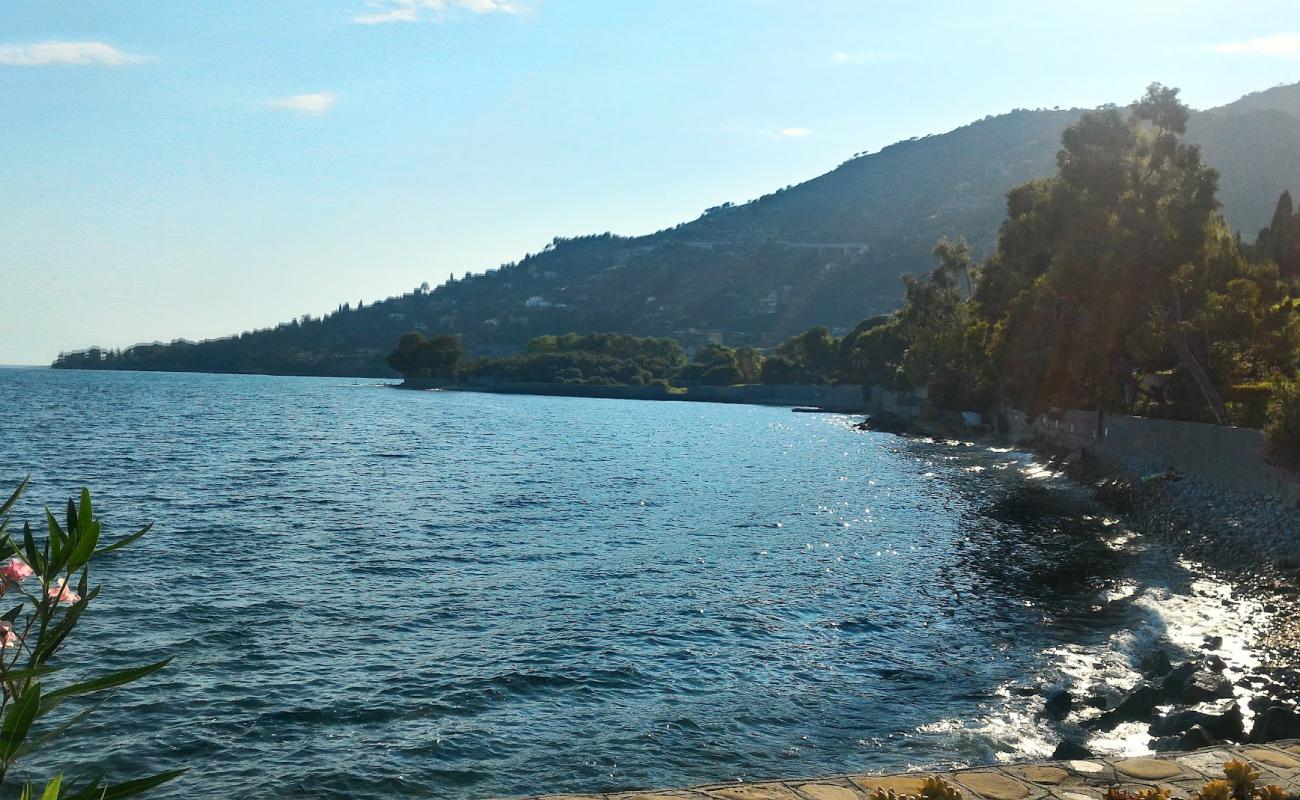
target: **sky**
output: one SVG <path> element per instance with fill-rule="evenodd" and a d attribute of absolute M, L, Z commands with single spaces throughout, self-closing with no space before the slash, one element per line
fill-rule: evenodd
<path fill-rule="evenodd" d="M 47 364 L 62 350 L 220 336 L 400 293 L 517 259 L 556 237 L 605 232 L 639 235 L 673 225 L 724 201 L 741 202 L 830 170 L 852 155 L 1017 108 L 1090 106 L 1131 101 L 1153 80 L 1180 87 L 1193 108 L 1213 107 L 1258 89 L 1300 80 L 1300 21 L 1291 2 L 1002 2 L 877 2 L 841 0 L 227 0 L 201 3 L 172 0 L 0 0 L 0 364 Z"/>

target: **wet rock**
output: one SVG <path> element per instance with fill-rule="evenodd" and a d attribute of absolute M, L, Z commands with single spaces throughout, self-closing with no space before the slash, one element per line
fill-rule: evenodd
<path fill-rule="evenodd" d="M 1086 747 L 1079 743 L 1071 740 L 1064 740 L 1057 745 L 1051 757 L 1052 761 L 1073 760 L 1086 759 L 1094 757 L 1094 753 Z"/>
<path fill-rule="evenodd" d="M 1204 637 L 1204 648 L 1208 650 L 1218 650 L 1222 645 L 1223 640 L 1221 636 L 1212 635 Z M 1225 601 L 1225 604 L 1231 604 L 1231 601 Z"/>
<path fill-rule="evenodd" d="M 1041 690 L 1038 685 L 1024 685 L 1022 686 L 1016 686 L 1011 688 L 1011 693 L 1017 696 L 1027 697 L 1037 695 Z"/>
<path fill-rule="evenodd" d="M 1098 692 L 1090 695 L 1083 700 L 1086 706 L 1102 710 L 1106 710 L 1109 705 L 1109 698 L 1104 694 Z"/>
<path fill-rule="evenodd" d="M 911 433 L 914 428 L 912 423 L 899 415 L 886 412 L 871 415 L 871 416 L 857 426 L 859 430 L 876 431 L 901 435 Z"/>
<path fill-rule="evenodd" d="M 1257 695 L 1249 700 L 1247 705 L 1250 709 L 1258 714 L 1266 710 L 1271 707 L 1282 705 L 1278 698 L 1267 695 Z"/>
<path fill-rule="evenodd" d="M 1143 682 L 1130 691 L 1116 706 L 1112 713 L 1116 715 L 1121 721 L 1137 721 L 1148 719 L 1156 706 L 1160 704 L 1164 692 L 1149 683 Z"/>
<path fill-rule="evenodd" d="M 1212 671 L 1220 673 L 1226 669 L 1227 665 L 1225 661 L 1220 657 L 1216 655 L 1210 655 L 1205 661 L 1206 668 Z"/>
<path fill-rule="evenodd" d="M 1143 658 L 1141 665 L 1142 673 L 1149 678 L 1163 677 L 1171 672 L 1173 667 L 1168 655 L 1164 649 L 1158 649 Z"/>
<path fill-rule="evenodd" d="M 1045 703 L 1043 711 L 1044 715 L 1052 719 L 1062 719 L 1068 715 L 1074 704 L 1073 696 L 1066 690 L 1060 690 L 1048 696 Z"/>
<path fill-rule="evenodd" d="M 1200 709 L 1185 709 L 1158 717 L 1150 725 L 1150 735 L 1158 737 L 1172 737 L 1189 732 L 1196 727 L 1218 740 L 1243 741 L 1245 737 L 1244 722 L 1241 710 L 1235 702 L 1229 702 L 1216 707 L 1204 707 Z"/>
<path fill-rule="evenodd" d="M 1187 662 L 1174 667 L 1169 674 L 1165 676 L 1161 686 L 1166 697 L 1171 698 L 1180 697 L 1183 691 L 1196 673 L 1197 669 L 1195 664 Z"/>
<path fill-rule="evenodd" d="M 1142 721 L 1149 720 L 1154 710 L 1163 701 L 1164 693 L 1162 689 L 1144 681 L 1126 694 L 1112 710 L 1108 711 L 1093 719 L 1083 723 L 1086 727 L 1104 730 L 1111 730 L 1122 722 Z"/>
<path fill-rule="evenodd" d="M 1180 734 L 1159 738 L 1152 741 L 1151 745 L 1152 749 L 1158 752 L 1183 751 L 1195 750 L 1220 744 L 1221 742 L 1199 725 L 1194 725 L 1186 731 Z"/>
<path fill-rule="evenodd" d="M 1183 703 L 1196 704 L 1219 699 L 1225 699 L 1233 697 L 1234 693 L 1232 682 L 1223 676 L 1212 672 L 1204 671 L 1197 671 L 1183 688 L 1179 696 Z"/>
<path fill-rule="evenodd" d="M 1282 706 L 1275 705 L 1268 708 L 1257 715 L 1250 734 L 1250 741 L 1254 743 L 1265 743 L 1279 739 L 1300 737 L 1300 715 L 1293 710 Z"/>

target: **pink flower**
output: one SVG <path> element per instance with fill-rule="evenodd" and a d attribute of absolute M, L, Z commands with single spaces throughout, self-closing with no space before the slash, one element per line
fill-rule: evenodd
<path fill-rule="evenodd" d="M 34 574 L 33 570 L 23 561 L 16 557 L 11 559 L 0 567 L 0 578 L 8 582 L 18 583 Z"/>
<path fill-rule="evenodd" d="M 6 648 L 18 645 L 20 641 L 20 637 L 12 630 L 12 623 L 5 621 L 0 621 L 0 647 Z"/>
<path fill-rule="evenodd" d="M 53 583 L 48 591 L 49 598 L 55 600 L 59 603 L 74 604 L 80 600 L 80 595 L 65 585 L 64 579 L 60 578 Z"/>

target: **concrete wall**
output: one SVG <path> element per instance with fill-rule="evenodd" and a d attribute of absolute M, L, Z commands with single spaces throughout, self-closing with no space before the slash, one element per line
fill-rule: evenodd
<path fill-rule="evenodd" d="M 1030 421 L 1021 412 L 1010 412 L 1011 435 L 1019 441 L 1040 438 L 1060 447 L 1084 450 L 1131 475 L 1151 474 L 1172 467 L 1224 492 L 1264 496 L 1291 506 L 1300 504 L 1300 482 L 1294 474 L 1267 462 L 1263 433 L 1259 430 L 1201 423 L 1128 416 L 1108 415 L 1103 418 L 1100 432 L 1096 412 L 1068 411 L 1057 421 L 1043 417 Z"/>

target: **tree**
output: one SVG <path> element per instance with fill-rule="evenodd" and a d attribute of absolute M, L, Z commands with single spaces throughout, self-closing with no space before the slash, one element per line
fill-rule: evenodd
<path fill-rule="evenodd" d="M 455 379 L 464 352 L 459 336 L 445 334 L 429 339 L 419 332 L 411 331 L 401 336 L 396 349 L 388 356 L 387 363 L 406 378 L 426 378 Z"/>
<path fill-rule="evenodd" d="M 1270 259 L 1279 266 L 1282 275 L 1289 278 L 1300 276 L 1300 217 L 1296 214 L 1289 191 L 1284 191 L 1280 197 L 1269 227 L 1261 231 L 1256 241 L 1256 251 L 1260 258 Z"/>
<path fill-rule="evenodd" d="M 999 235 L 998 252 L 986 263 L 975 293 L 975 310 L 988 333 L 988 347 L 1004 391 L 1014 402 L 1031 410 L 1077 403 L 1108 409 L 1123 405 L 1124 385 L 1135 367 L 1153 368 L 1166 351 L 1192 376 L 1211 415 L 1226 422 L 1223 404 L 1202 363 L 1206 354 L 1188 341 L 1189 321 L 1212 277 L 1212 252 L 1227 232 L 1216 207 L 1217 172 L 1201 164 L 1199 149 L 1181 141 L 1189 114 L 1173 89 L 1152 83 L 1145 96 L 1125 112 L 1113 107 L 1087 113 L 1063 133 L 1056 176 L 1020 187 L 1009 195 L 1009 216 Z M 1157 352 L 1136 346 L 1140 342 L 1164 342 Z"/>

